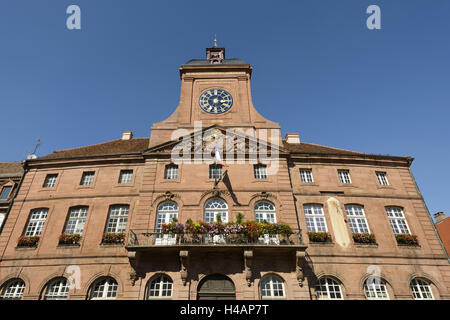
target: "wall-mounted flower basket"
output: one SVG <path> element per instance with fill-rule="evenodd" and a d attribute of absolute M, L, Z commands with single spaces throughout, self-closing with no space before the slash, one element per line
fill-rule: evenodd
<path fill-rule="evenodd" d="M 376 244 L 376 239 L 374 234 L 368 233 L 354 233 L 352 234 L 354 242 L 360 244 Z"/>
<path fill-rule="evenodd" d="M 404 234 L 397 234 L 395 236 L 398 244 L 402 245 L 417 246 L 419 245 L 416 235 Z"/>
<path fill-rule="evenodd" d="M 18 241 L 18 247 L 36 247 L 39 241 L 40 237 L 38 236 L 21 236 Z"/>
<path fill-rule="evenodd" d="M 81 239 L 81 235 L 77 234 L 61 234 L 59 238 L 59 245 L 79 245 Z"/>
<path fill-rule="evenodd" d="M 104 233 L 102 240 L 102 244 L 123 244 L 125 239 L 125 233 Z"/>
<path fill-rule="evenodd" d="M 313 242 L 317 242 L 322 243 L 331 242 L 331 237 L 329 233 L 325 232 L 308 232 L 308 236 L 310 241 Z"/>

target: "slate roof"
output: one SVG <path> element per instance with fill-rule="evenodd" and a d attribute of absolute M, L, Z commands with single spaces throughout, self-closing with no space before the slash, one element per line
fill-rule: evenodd
<path fill-rule="evenodd" d="M 22 165 L 21 162 L 0 162 L 0 177 L 17 177 L 22 175 L 23 171 Z"/>

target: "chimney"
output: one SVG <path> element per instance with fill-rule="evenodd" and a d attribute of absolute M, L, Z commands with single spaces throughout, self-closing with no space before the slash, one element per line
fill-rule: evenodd
<path fill-rule="evenodd" d="M 285 140 L 287 143 L 294 144 L 300 144 L 300 140 L 299 135 L 298 133 L 287 133 L 285 136 Z"/>
<path fill-rule="evenodd" d="M 436 225 L 437 224 L 443 221 L 446 217 L 444 212 L 438 212 L 434 214 L 434 217 L 436 221 Z"/>
<path fill-rule="evenodd" d="M 132 131 L 124 131 L 122 135 L 122 140 L 131 140 L 133 136 L 133 135 Z"/>

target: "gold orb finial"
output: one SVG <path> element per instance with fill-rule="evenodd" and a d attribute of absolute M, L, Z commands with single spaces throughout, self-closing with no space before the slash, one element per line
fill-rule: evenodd
<path fill-rule="evenodd" d="M 217 48 L 217 44 L 216 33 L 214 36 L 214 46 L 212 47 Z"/>

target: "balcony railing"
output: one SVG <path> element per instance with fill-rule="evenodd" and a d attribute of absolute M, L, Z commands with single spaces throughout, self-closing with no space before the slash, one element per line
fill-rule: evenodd
<path fill-rule="evenodd" d="M 274 235 L 264 234 L 257 237 L 253 237 L 243 234 L 197 234 L 195 235 L 186 233 L 182 234 L 166 234 L 152 230 L 130 230 L 126 247 L 145 247 L 168 246 L 250 246 L 304 246 L 300 234 L 298 231 L 289 236 L 285 235 Z"/>

